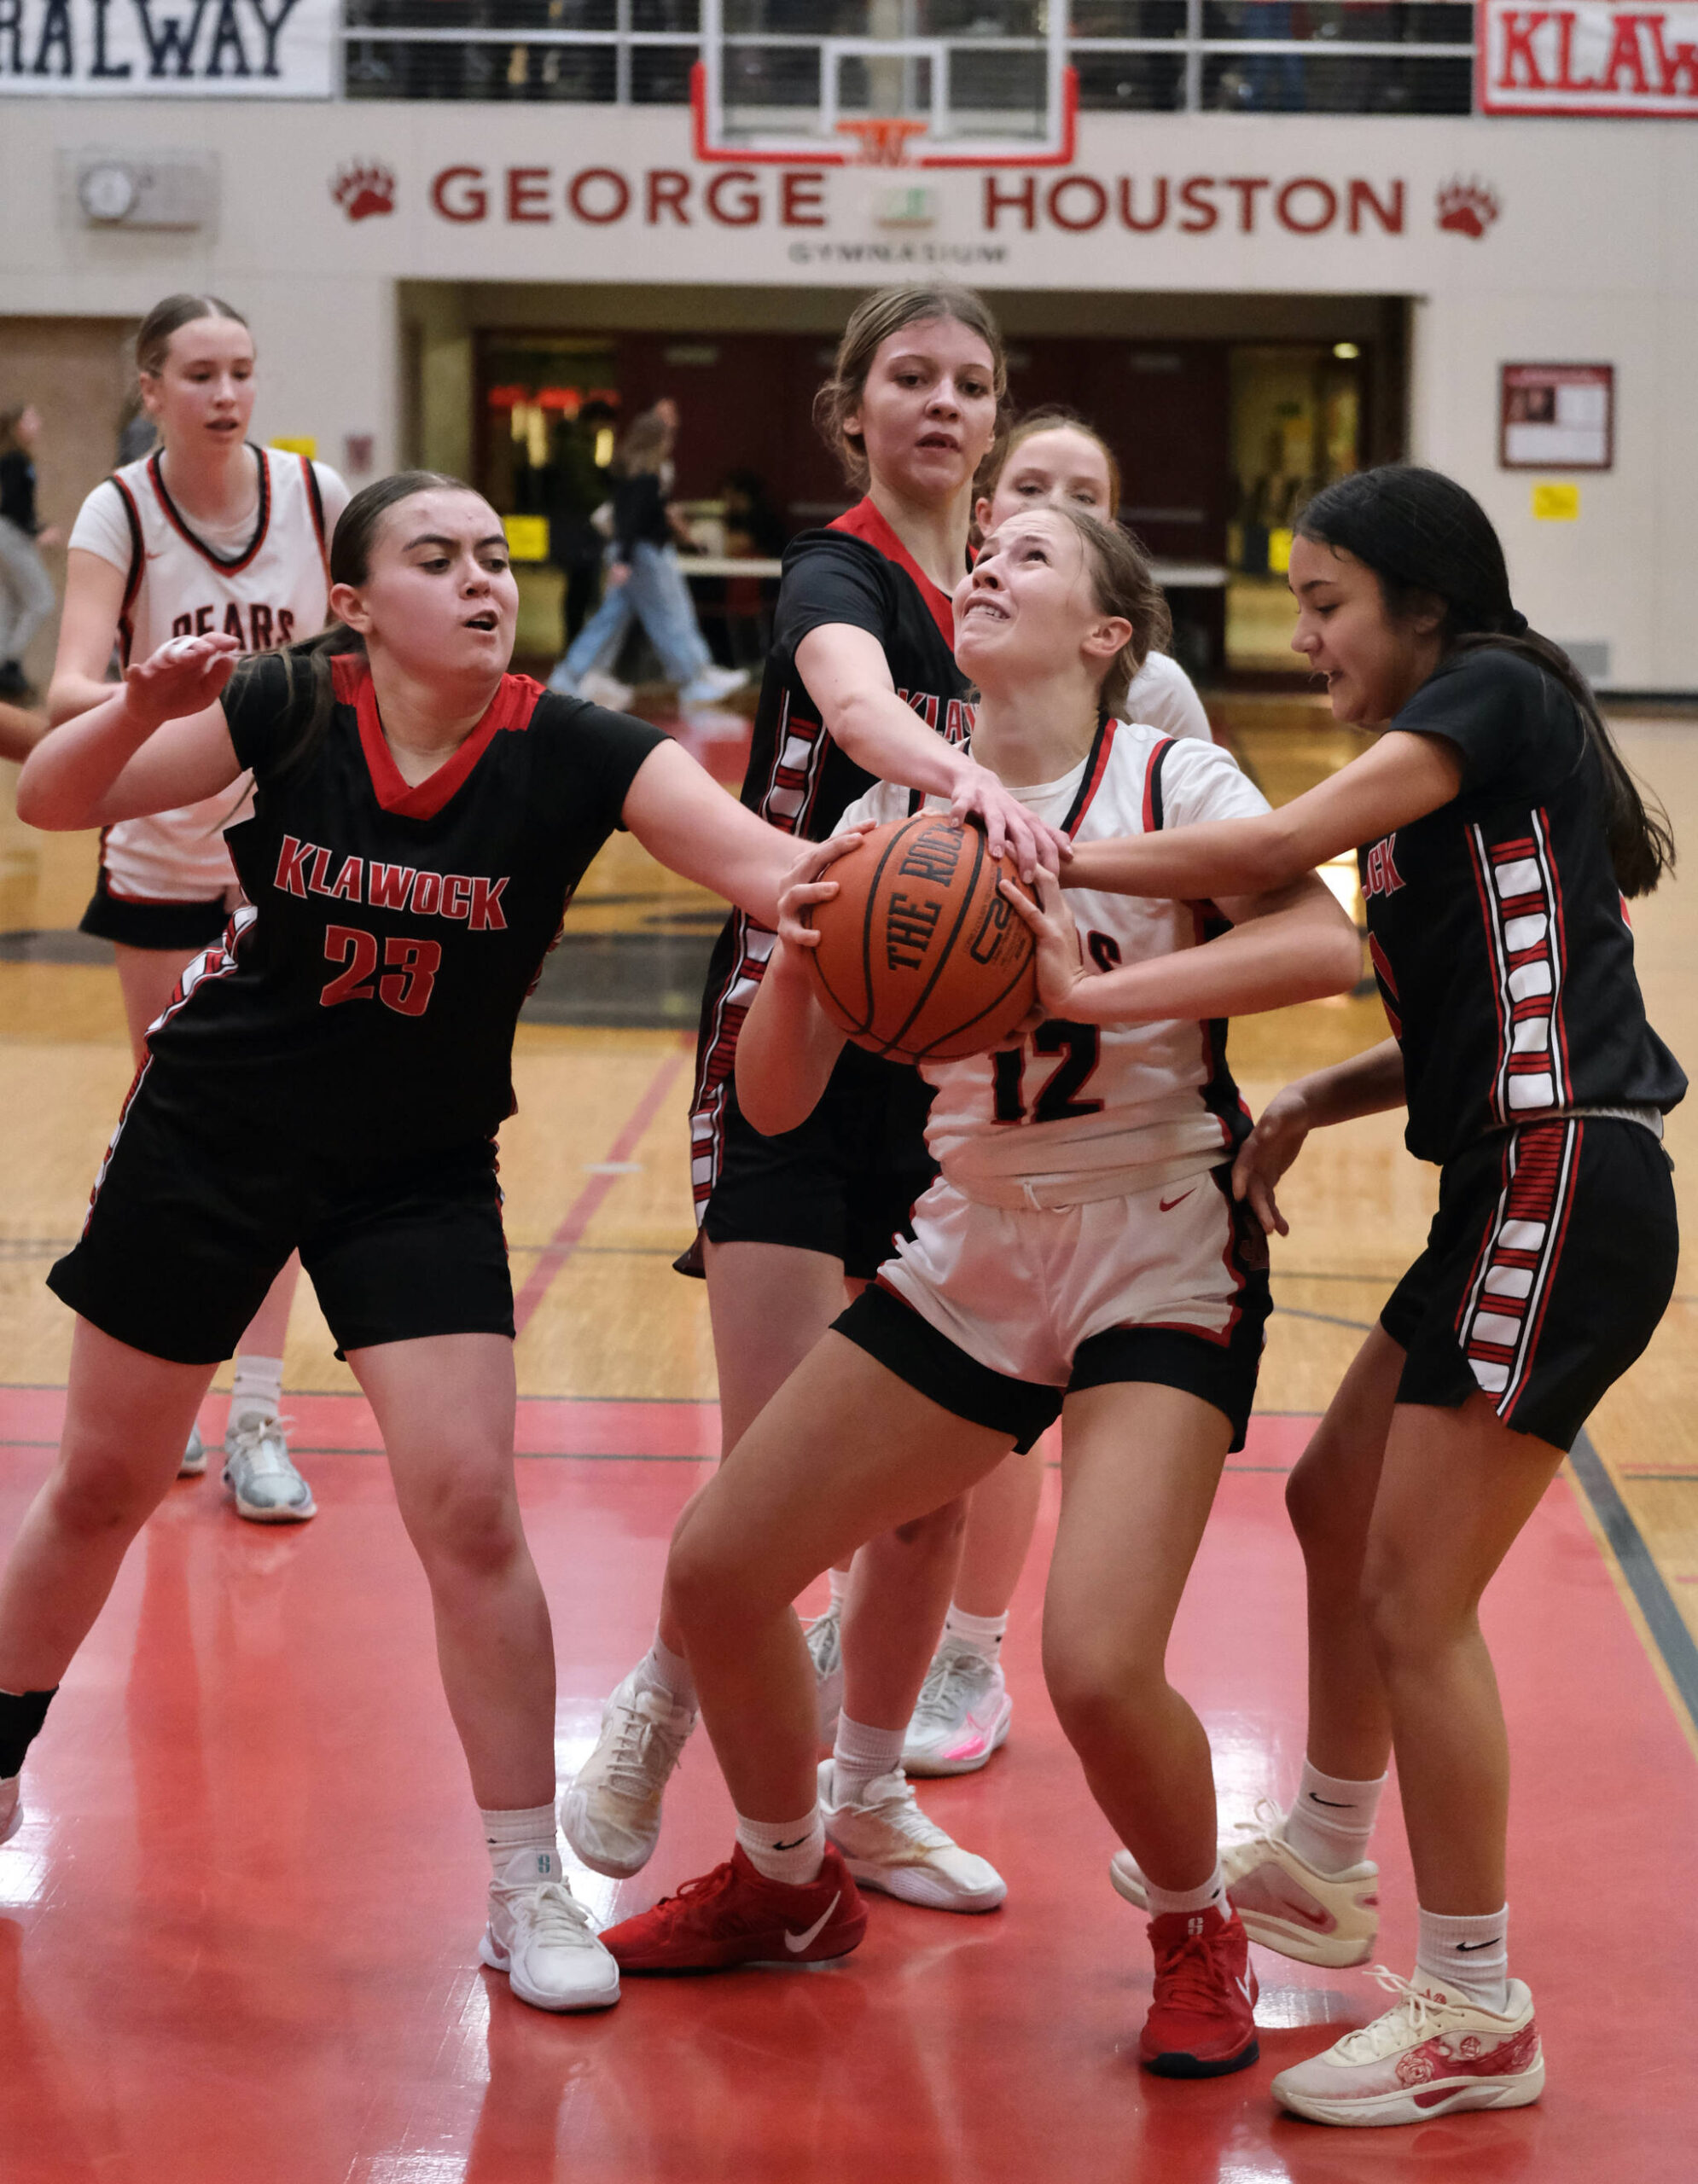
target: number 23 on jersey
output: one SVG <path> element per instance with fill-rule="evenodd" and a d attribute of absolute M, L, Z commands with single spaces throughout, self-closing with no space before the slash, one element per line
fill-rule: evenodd
<path fill-rule="evenodd" d="M 385 973 L 372 982 L 381 961 L 378 937 L 363 929 L 333 924 L 325 930 L 324 951 L 327 961 L 346 967 L 324 985 L 320 996 L 321 1007 L 333 1007 L 352 1002 L 378 1000 L 399 1014 L 417 1017 L 427 1008 L 442 956 L 441 946 L 433 941 L 396 935 L 388 937 L 380 950 Z"/>

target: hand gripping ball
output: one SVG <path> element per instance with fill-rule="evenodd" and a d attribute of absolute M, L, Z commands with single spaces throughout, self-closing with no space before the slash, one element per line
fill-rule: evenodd
<path fill-rule="evenodd" d="M 817 997 L 827 1014 L 854 1043 L 878 1054 L 911 1061 L 958 1060 L 1006 1044 L 1036 1001 L 1035 942 L 1023 918 L 998 891 L 999 877 L 1018 881 L 1011 863 L 990 858 L 983 830 L 945 814 L 924 812 L 875 829 L 828 869 L 840 892 L 805 915 L 821 938 L 807 957 Z"/>

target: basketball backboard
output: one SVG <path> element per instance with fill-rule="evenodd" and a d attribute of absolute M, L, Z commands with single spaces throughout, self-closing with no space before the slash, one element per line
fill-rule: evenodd
<path fill-rule="evenodd" d="M 816 3 L 799 9 L 793 0 L 701 0 L 701 55 L 692 76 L 695 155 L 709 161 L 917 167 L 1061 166 L 1073 162 L 1076 132 L 1077 83 L 1067 59 L 1067 9 L 1028 0 L 978 0 L 969 11 L 957 0 L 841 0 L 829 16 L 834 30 L 789 28 L 800 18 L 817 26 L 827 11 Z"/>

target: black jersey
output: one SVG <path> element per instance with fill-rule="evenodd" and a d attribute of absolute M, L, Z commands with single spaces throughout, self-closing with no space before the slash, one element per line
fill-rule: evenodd
<path fill-rule="evenodd" d="M 283 765 L 298 733 L 283 659 L 270 654 L 246 664 L 223 700 L 235 752 L 256 778 L 254 815 L 225 836 L 250 906 L 237 912 L 224 944 L 190 969 L 182 1000 L 149 1035 L 151 1098 L 239 1102 L 267 1132 L 386 1158 L 491 1136 L 513 1107 L 509 1060 L 515 1022 L 582 874 L 616 826 L 632 778 L 663 735 L 643 723 L 545 693 L 526 677 L 503 677 L 491 706 L 452 758 L 422 783 L 410 787 L 396 767 L 379 722 L 373 682 L 359 655 L 334 660 L 336 705 L 323 742 L 305 763 Z"/>
<path fill-rule="evenodd" d="M 1442 1164 L 1486 1132 L 1574 1107 L 1672 1108 L 1687 1087 L 1683 1072 L 1648 1024 L 1634 969 L 1631 936 L 1602 822 L 1605 790 L 1601 763 L 1569 694 L 1526 656 L 1493 646 L 1463 652 L 1444 663 L 1398 713 L 1392 728 L 1444 737 L 1462 758 L 1463 786 L 1453 801 L 1358 852 L 1374 970 L 1404 1061 L 1410 1151 Z"/>
<path fill-rule="evenodd" d="M 796 666 L 796 649 L 811 630 L 844 624 L 868 631 L 881 645 L 898 696 L 951 743 L 963 742 L 973 727 L 967 682 L 954 662 L 952 601 L 922 571 L 869 497 L 828 528 L 801 535 L 788 549 L 741 800 L 771 825 L 809 841 L 829 839 L 846 806 L 874 786 L 875 779 L 848 757 L 829 734 Z M 693 1173 L 698 1211 L 705 1205 L 718 1170 L 719 1091 L 733 1072 L 738 1033 L 765 968 L 774 935 L 735 910 L 715 944 L 704 996 L 692 1113 Z M 881 1083 L 898 1071 L 918 1130 L 928 1096 L 913 1071 L 847 1049 L 841 1067 L 865 1070 Z"/>

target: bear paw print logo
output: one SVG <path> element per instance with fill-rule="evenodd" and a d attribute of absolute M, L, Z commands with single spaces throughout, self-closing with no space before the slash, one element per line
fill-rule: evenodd
<path fill-rule="evenodd" d="M 1480 240 L 1499 215 L 1501 206 L 1492 189 L 1475 178 L 1464 182 L 1459 177 L 1441 187 L 1438 194 L 1438 226 L 1442 229 Z"/>
<path fill-rule="evenodd" d="M 330 188 L 334 200 L 343 207 L 349 220 L 356 223 L 375 216 L 387 215 L 393 212 L 396 178 L 393 171 L 381 163 L 354 163 L 341 168 Z"/>

